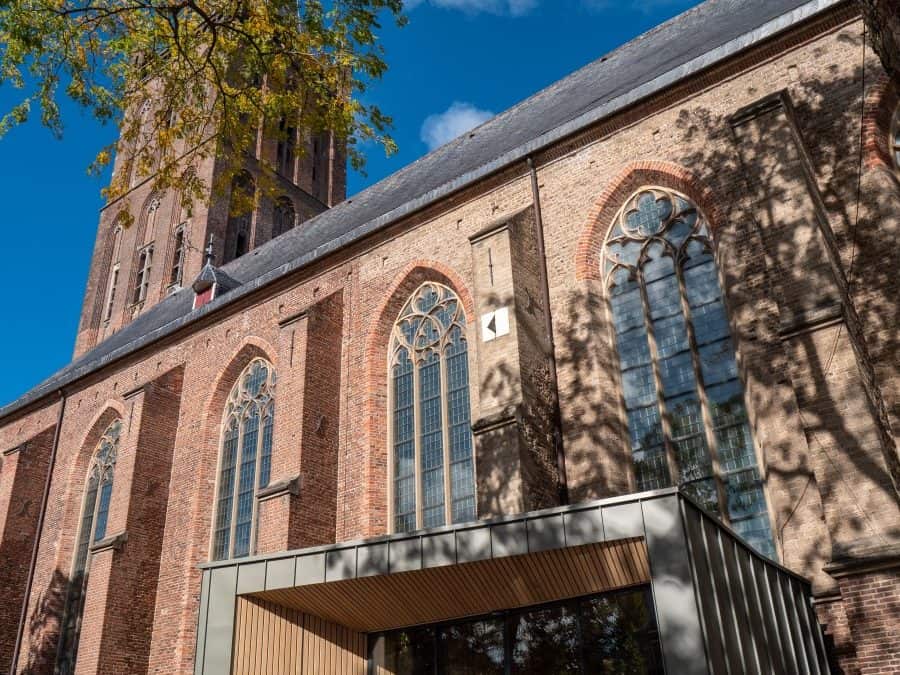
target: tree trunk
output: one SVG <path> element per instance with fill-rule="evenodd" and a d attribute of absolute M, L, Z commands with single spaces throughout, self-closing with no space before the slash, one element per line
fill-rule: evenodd
<path fill-rule="evenodd" d="M 867 28 L 868 38 L 873 49 L 880 59 L 885 70 L 900 91 L 900 0 L 859 0 L 860 5 Z"/>

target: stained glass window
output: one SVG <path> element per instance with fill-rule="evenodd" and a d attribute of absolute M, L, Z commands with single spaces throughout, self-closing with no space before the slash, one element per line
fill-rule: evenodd
<path fill-rule="evenodd" d="M 390 365 L 392 477 L 393 531 L 405 531 L 473 520 L 476 512 L 473 446 L 470 417 L 467 344 L 465 336 L 465 318 L 458 296 L 447 287 L 436 283 L 425 283 L 413 294 L 401 312 L 393 332 Z"/>
<path fill-rule="evenodd" d="M 78 642 L 90 561 L 90 547 L 106 537 L 113 483 L 114 471 L 122 425 L 121 420 L 115 420 L 104 432 L 93 455 L 87 479 L 72 570 L 63 617 L 60 639 L 58 672 L 65 675 L 74 672 L 77 656 Z"/>
<path fill-rule="evenodd" d="M 258 490 L 268 485 L 270 478 L 275 398 L 275 370 L 269 362 L 259 358 L 253 360 L 242 372 L 230 393 L 224 414 L 214 525 L 212 558 L 217 560 L 247 556 L 255 550 L 256 528 L 256 495 Z"/>
<path fill-rule="evenodd" d="M 605 247 L 602 262 L 620 367 L 622 395 L 629 431 L 637 490 L 647 490 L 679 485 L 713 513 L 721 517 L 763 553 L 774 556 L 769 519 L 740 380 L 708 225 L 694 204 L 681 195 L 665 188 L 647 187 L 632 196 L 617 215 Z"/>

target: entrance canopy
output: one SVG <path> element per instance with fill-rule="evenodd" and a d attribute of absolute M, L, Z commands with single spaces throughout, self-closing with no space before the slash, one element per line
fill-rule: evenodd
<path fill-rule="evenodd" d="M 677 490 L 670 489 L 580 504 L 506 518 L 204 565 L 195 673 L 365 673 L 372 633 L 461 619 L 649 584 L 663 662 L 668 673 L 828 673 L 820 631 L 811 607 L 809 583 L 756 552 Z"/>

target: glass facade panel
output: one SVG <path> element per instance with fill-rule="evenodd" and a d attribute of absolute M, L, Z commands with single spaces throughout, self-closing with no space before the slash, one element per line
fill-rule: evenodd
<path fill-rule="evenodd" d="M 734 526 L 752 521 L 753 525 L 740 525 L 761 552 L 772 552 L 771 535 L 762 525 L 768 517 L 752 438 L 747 418 L 732 339 L 707 224 L 689 200 L 665 188 L 647 187 L 628 199 L 611 227 L 601 266 L 605 274 L 613 330 L 620 364 L 622 397 L 628 422 L 636 489 L 645 490 L 668 486 L 674 481 L 712 513 L 718 514 Z"/>
<path fill-rule="evenodd" d="M 656 675 L 663 673 L 659 641 L 649 587 L 642 587 L 534 607 L 496 612 L 488 617 L 397 630 L 369 636 L 369 673 L 381 675 L 586 675 L 611 673 Z"/>
<path fill-rule="evenodd" d="M 457 297 L 449 288 L 435 283 L 426 283 L 414 292 L 403 308 L 394 327 L 390 363 L 392 478 L 393 530 L 399 532 L 473 520 L 476 516 L 474 463 L 469 394 L 467 342 L 465 338 L 465 317 Z"/>

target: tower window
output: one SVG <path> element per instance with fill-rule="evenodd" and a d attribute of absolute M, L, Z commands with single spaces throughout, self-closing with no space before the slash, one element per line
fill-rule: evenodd
<path fill-rule="evenodd" d="M 295 221 L 295 211 L 292 203 L 290 199 L 286 197 L 282 197 L 277 200 L 274 208 L 273 217 L 273 230 L 272 234 L 273 238 L 282 234 L 294 227 Z"/>
<path fill-rule="evenodd" d="M 120 270 L 120 264 L 116 263 L 111 269 L 107 292 L 104 314 L 104 321 L 109 321 L 112 315 Z"/>
<path fill-rule="evenodd" d="M 226 232 L 225 245 L 225 258 L 224 263 L 248 253 L 250 237 L 255 196 L 255 183 L 251 175 L 245 171 L 233 178 L 229 208 L 229 214 Z"/>
<path fill-rule="evenodd" d="M 296 142 L 296 127 L 288 126 L 286 121 L 283 117 L 279 125 L 279 135 L 276 150 L 276 169 L 278 173 L 292 181 L 294 176 L 294 169 Z"/>
<path fill-rule="evenodd" d="M 137 273 L 135 277 L 135 282 L 132 299 L 132 304 L 137 304 L 143 302 L 146 298 L 149 287 L 153 253 L 153 246 L 152 244 L 145 247 L 139 252 L 137 262 Z"/>
<path fill-rule="evenodd" d="M 270 363 L 262 359 L 254 359 L 241 373 L 230 393 L 224 415 L 213 535 L 212 558 L 217 560 L 247 556 L 255 550 L 256 532 L 256 492 L 269 484 L 270 477 L 275 407 L 275 371 Z"/>
<path fill-rule="evenodd" d="M 183 279 L 183 272 L 185 248 L 185 225 L 183 224 L 176 228 L 174 235 L 172 265 L 170 272 L 169 286 L 180 286 Z"/>
<path fill-rule="evenodd" d="M 392 421 L 390 432 L 393 529 L 398 532 L 474 520 L 476 515 L 473 444 L 470 420 L 467 343 L 465 337 L 466 322 L 459 299 L 451 289 L 437 283 L 426 283 L 413 294 L 404 307 L 394 327 L 390 356 L 389 392 Z"/>
<path fill-rule="evenodd" d="M 622 395 L 629 432 L 637 490 L 649 490 L 679 484 L 709 511 L 721 517 L 760 551 L 774 557 L 769 519 L 735 355 L 708 224 L 695 206 L 684 197 L 666 188 L 642 188 L 627 201 L 613 223 L 602 261 L 619 361 Z"/>

